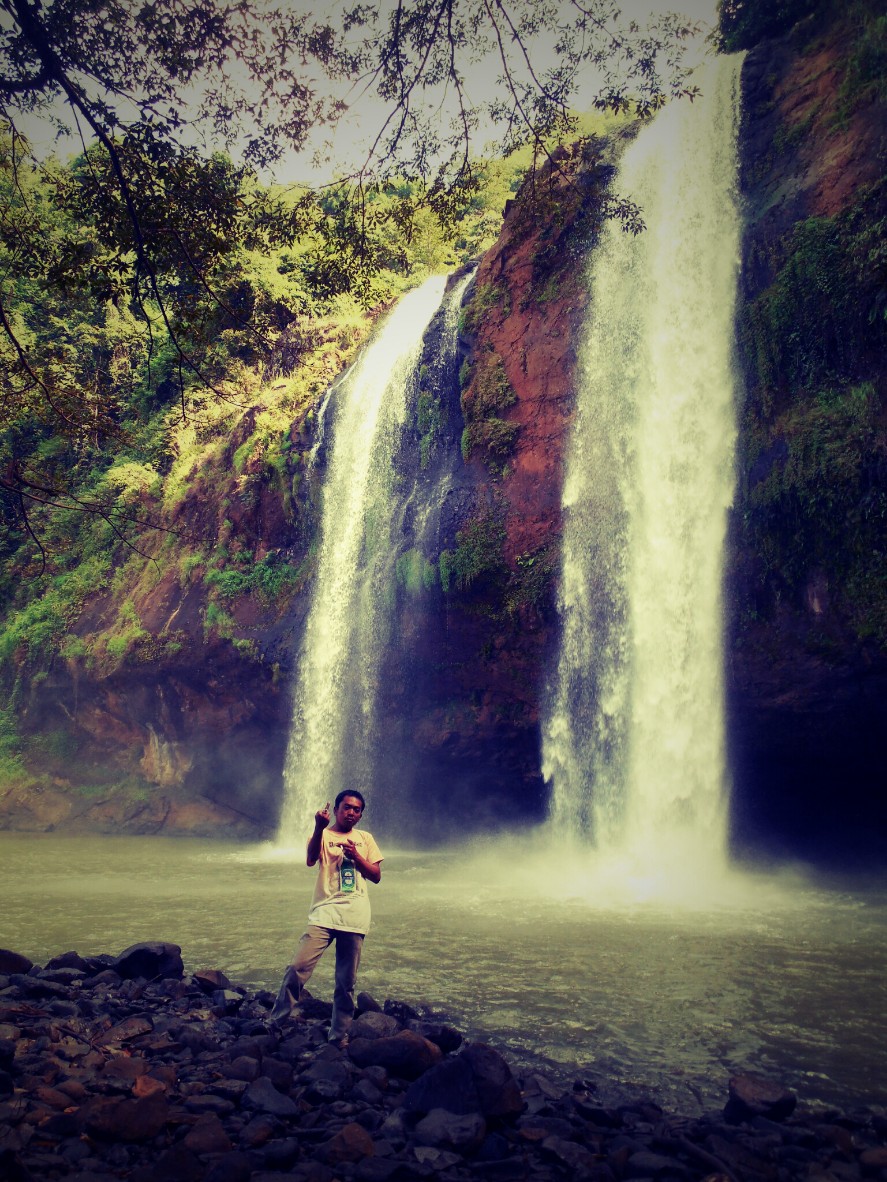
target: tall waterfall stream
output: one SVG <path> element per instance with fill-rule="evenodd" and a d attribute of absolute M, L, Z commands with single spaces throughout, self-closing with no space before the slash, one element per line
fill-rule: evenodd
<path fill-rule="evenodd" d="M 736 143 L 740 57 L 719 59 L 707 67 L 701 101 L 673 103 L 639 134 L 624 156 L 614 186 L 640 203 L 647 229 L 636 238 L 610 223 L 592 257 L 589 322 L 581 356 L 577 410 L 566 462 L 561 603 L 563 639 L 544 731 L 544 772 L 552 787 L 551 818 L 557 833 L 592 840 L 607 876 L 643 881 L 654 894 L 687 868 L 700 881 L 702 870 L 722 868 L 726 854 L 727 786 L 723 716 L 721 587 L 726 519 L 734 484 L 733 316 L 739 252 Z"/>
<path fill-rule="evenodd" d="M 284 804 L 278 835 L 282 845 L 302 846 L 316 810 L 346 786 L 364 789 L 372 772 L 370 748 L 379 651 L 384 639 L 383 606 L 387 589 L 379 583 L 388 575 L 392 522 L 391 497 L 392 459 L 407 409 L 407 392 L 421 348 L 423 335 L 443 296 L 447 277 L 435 276 L 402 299 L 336 391 L 330 451 L 324 483 L 318 566 L 299 661 L 292 727 L 284 774 Z"/>

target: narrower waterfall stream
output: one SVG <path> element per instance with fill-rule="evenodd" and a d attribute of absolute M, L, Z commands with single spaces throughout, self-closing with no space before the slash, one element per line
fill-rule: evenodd
<path fill-rule="evenodd" d="M 544 771 L 552 786 L 551 818 L 559 833 L 591 838 L 614 872 L 646 881 L 654 894 L 658 878 L 725 861 L 728 793 L 722 682 L 722 582 L 725 527 L 734 487 L 734 422 L 733 321 L 739 250 L 736 141 L 740 57 L 711 62 L 700 79 L 703 99 L 673 103 L 643 130 L 625 153 L 614 187 L 640 202 L 647 228 L 636 238 L 609 224 L 592 258 L 589 321 L 581 359 L 577 409 L 567 456 L 563 501 L 565 520 L 561 600 L 562 642 L 544 730 Z"/>
<path fill-rule="evenodd" d="M 285 795 L 277 842 L 282 845 L 303 844 L 315 811 L 344 787 L 365 788 L 371 773 L 371 727 L 380 643 L 378 632 L 385 593 L 374 575 L 388 564 L 391 525 L 392 459 L 406 411 L 407 393 L 421 349 L 423 335 L 442 298 L 447 277 L 438 275 L 402 299 L 336 392 L 333 402 L 332 440 L 324 483 L 318 565 L 301 649 L 292 725 L 285 767 Z"/>

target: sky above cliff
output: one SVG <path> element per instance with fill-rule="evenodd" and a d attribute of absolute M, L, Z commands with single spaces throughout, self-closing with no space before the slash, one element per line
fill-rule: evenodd
<path fill-rule="evenodd" d="M 322 184 L 361 168 L 383 129 L 391 108 L 375 93 L 372 83 L 365 80 L 349 86 L 325 81 L 316 70 L 313 80 L 320 91 L 343 101 L 346 109 L 334 126 L 317 127 L 301 151 L 288 153 L 264 180 L 293 181 Z M 705 36 L 717 24 L 717 0 L 624 0 L 618 22 L 607 27 L 624 28 L 632 21 L 644 28 L 665 14 L 676 12 L 701 25 L 702 33 L 688 49 L 687 61 L 697 60 L 705 51 Z M 477 111 L 496 97 L 501 67 L 495 53 L 475 62 L 461 61 L 466 102 Z M 56 154 L 64 158 L 77 152 L 81 146 L 78 135 L 58 138 L 46 120 L 25 114 L 19 128 L 29 136 L 38 155 Z M 534 70 L 541 75 L 559 61 L 552 42 L 538 39 L 527 45 Z M 499 144 L 496 126 L 482 119 L 473 135 L 472 148 L 475 155 L 494 155 Z M 575 109 L 581 113 L 590 108 L 590 99 L 601 84 L 601 78 L 589 66 L 575 97 Z M 432 91 L 424 99 L 441 124 L 452 117 L 457 109 L 451 97 Z M 313 3 L 303 0 L 305 10 L 336 27 L 346 3 Z M 52 110 L 64 121 L 65 107 L 59 102 Z M 514 57 L 515 73 L 524 66 L 519 52 Z M 182 107 L 186 110 L 194 95 L 182 94 Z M 312 75 L 310 64 L 305 66 L 306 81 Z M 564 14 L 572 10 L 564 0 Z"/>
<path fill-rule="evenodd" d="M 348 110 L 331 133 L 317 133 L 305 151 L 288 159 L 282 171 L 291 170 L 301 178 L 320 183 L 360 166 L 384 123 L 387 111 L 381 100 L 358 85 L 351 88 L 342 96 L 348 105 Z M 634 21 L 644 29 L 665 14 L 678 13 L 701 26 L 700 36 L 688 47 L 687 60 L 696 63 L 706 52 L 706 36 L 717 26 L 717 0 L 625 0 L 621 5 L 620 27 Z M 498 62 L 488 57 L 465 72 L 466 92 L 473 104 L 479 106 L 494 98 L 499 72 Z M 556 64 L 556 54 L 551 44 L 538 41 L 531 47 L 533 68 L 540 73 Z M 480 155 L 495 154 L 497 143 L 496 129 L 488 123 L 475 137 L 475 151 Z M 584 79 L 584 86 L 577 94 L 576 109 L 584 114 L 582 92 L 591 95 L 600 84 L 600 78 L 590 67 Z"/>

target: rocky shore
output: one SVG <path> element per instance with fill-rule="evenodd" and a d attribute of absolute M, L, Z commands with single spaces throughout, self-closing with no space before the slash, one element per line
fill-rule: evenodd
<path fill-rule="evenodd" d="M 694 1119 L 666 1114 L 651 1101 L 606 1107 L 585 1080 L 565 1091 L 538 1073 L 517 1076 L 492 1046 L 466 1042 L 454 1028 L 401 1002 L 378 1003 L 362 993 L 348 1046 L 340 1049 L 327 1043 L 330 1006 L 313 998 L 305 1002 L 300 1020 L 270 1024 L 271 993 L 246 989 L 213 968 L 186 976 L 178 945 L 138 944 L 117 956 L 64 953 L 40 968 L 18 953 L 0 950 L 0 1178 L 7 1182 L 54 1178 L 74 1182 L 117 1178 L 140 1182 L 410 1182 L 414 1179 L 620 1182 L 630 1180 L 825 1182 L 887 1181 L 887 1110 L 805 1111 L 779 1085 L 747 1075 L 731 1080 L 725 1110 Z"/>

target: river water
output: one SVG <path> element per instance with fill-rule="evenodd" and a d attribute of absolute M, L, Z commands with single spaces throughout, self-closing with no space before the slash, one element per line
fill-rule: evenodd
<path fill-rule="evenodd" d="M 606 1100 L 650 1093 L 671 1108 L 690 1113 L 722 1105 L 729 1072 L 752 1069 L 780 1079 L 806 1100 L 850 1106 L 882 1102 L 887 1058 L 887 889 L 884 884 L 814 884 L 800 873 L 734 875 L 720 890 L 706 889 L 702 905 L 686 895 L 656 902 L 650 883 L 634 882 L 629 889 L 609 890 L 610 870 L 600 867 L 597 878 L 570 848 L 539 850 L 539 835 L 430 853 L 387 850 L 382 883 L 373 890 L 374 926 L 367 940 L 359 985 L 381 1000 L 390 997 L 433 1007 L 470 1035 L 488 1038 L 521 1067 L 536 1066 L 564 1080 L 590 1078 Z M 117 953 L 138 940 L 164 939 L 181 945 L 187 969 L 218 967 L 236 981 L 276 989 L 284 963 L 303 927 L 314 876 L 292 851 L 183 839 L 0 834 L 0 943 L 42 963 L 60 952 Z M 315 996 L 331 997 L 331 964 L 322 963 L 312 983 Z"/>

